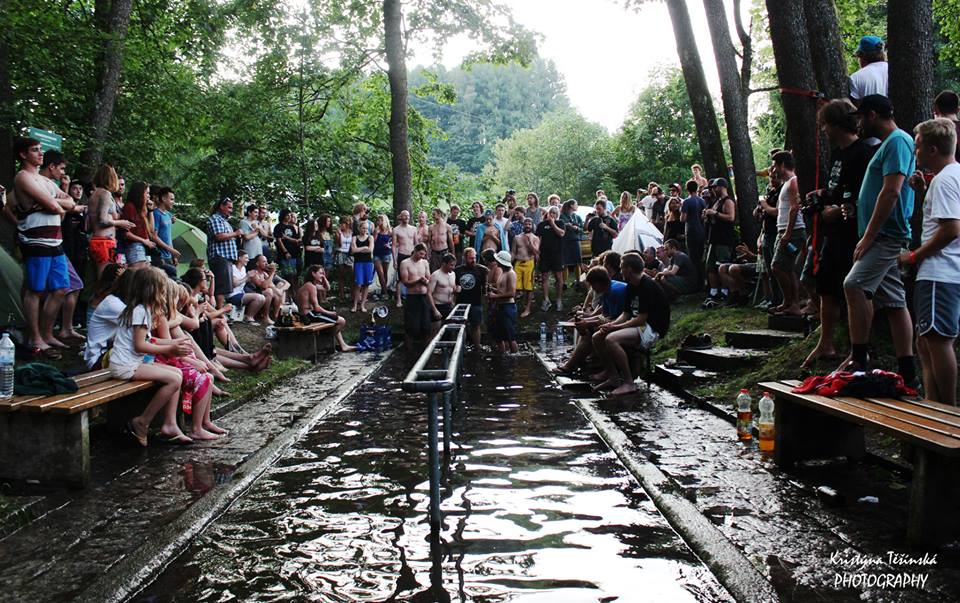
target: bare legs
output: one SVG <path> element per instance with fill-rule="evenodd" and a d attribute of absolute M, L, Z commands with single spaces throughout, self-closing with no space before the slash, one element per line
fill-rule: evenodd
<path fill-rule="evenodd" d="M 63 301 L 61 315 L 61 328 L 59 334 L 62 338 L 68 338 L 82 341 L 86 338 L 74 331 L 73 326 L 74 315 L 80 292 L 81 291 L 77 290 L 66 294 Z"/>
<path fill-rule="evenodd" d="M 48 293 L 41 307 L 40 295 L 42 294 L 25 289 L 23 295 L 24 312 L 28 331 L 28 344 L 43 349 L 53 346 L 62 348 L 67 347 L 53 336 L 53 324 L 61 308 L 66 292 L 62 289 L 54 291 Z"/>
<path fill-rule="evenodd" d="M 806 358 L 801 367 L 809 369 L 818 358 L 828 358 L 836 356 L 836 351 L 833 340 L 836 327 L 840 319 L 841 309 L 839 301 L 834 295 L 821 295 L 819 307 L 821 324 L 818 343 Z"/>
<path fill-rule="evenodd" d="M 132 379 L 157 382 L 160 386 L 141 415 L 132 419 L 131 424 L 134 434 L 142 445 L 146 446 L 149 427 L 157 413 L 162 409 L 164 410 L 163 424 L 160 430 L 162 434 L 168 437 L 178 438 L 185 443 L 192 441 L 180 430 L 176 420 L 176 414 L 182 382 L 182 374 L 180 370 L 174 367 L 153 363 L 148 363 L 138 366 Z"/>
<path fill-rule="evenodd" d="M 930 332 L 917 338 L 917 345 L 922 365 L 922 374 L 925 398 L 949 405 L 956 405 L 957 362 L 954 347 L 955 339 L 945 337 L 931 330 Z"/>

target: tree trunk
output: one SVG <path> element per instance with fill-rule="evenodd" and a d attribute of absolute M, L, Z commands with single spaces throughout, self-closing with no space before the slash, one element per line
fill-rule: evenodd
<path fill-rule="evenodd" d="M 844 98 L 849 95 L 849 80 L 834 0 L 804 0 L 805 16 L 809 38 L 810 51 L 815 77 L 819 91 L 829 99 Z"/>
<path fill-rule="evenodd" d="M 392 159 L 394 194 L 393 208 L 396 215 L 405 210 L 412 212 L 412 181 L 408 147 L 408 129 L 407 112 L 408 108 L 407 71 L 405 60 L 405 47 L 401 24 L 401 0 L 384 0 L 383 9 L 386 55 L 391 96 L 391 114 L 389 124 L 389 142 Z"/>
<path fill-rule="evenodd" d="M 779 85 L 796 91 L 812 91 L 816 89 L 816 84 L 805 19 L 803 0 L 766 0 L 770 33 Z M 818 128 L 816 122 L 817 99 L 786 91 L 781 96 L 786 119 L 786 137 L 794 154 L 801 196 L 815 188 Z"/>
<path fill-rule="evenodd" d="M 16 159 L 13 155 L 12 149 L 15 136 L 14 99 L 10 78 L 8 32 L 0 30 L 0 184 L 10 190 L 15 172 Z M 10 9 L 8 0 L 0 0 L 0 11 L 5 12 Z"/>
<path fill-rule="evenodd" d="M 710 92 L 707 86 L 702 64 L 691 25 L 689 13 L 684 0 L 666 0 L 671 19 L 683 75 L 695 123 L 698 141 L 706 174 L 710 177 L 725 177 L 727 172 L 720 132 Z"/>
<path fill-rule="evenodd" d="M 113 0 L 109 2 L 98 0 L 94 22 L 104 39 L 103 51 L 98 59 L 97 72 L 97 87 L 93 96 L 93 105 L 90 118 L 90 137 L 87 147 L 80 154 L 80 174 L 85 179 L 90 179 L 102 159 L 103 149 L 112 119 L 120 81 L 125 43 L 130 20 L 132 0 Z M 101 12 L 109 9 L 109 17 L 105 19 Z"/>
<path fill-rule="evenodd" d="M 911 133 L 917 124 L 931 118 L 931 109 L 934 96 L 934 32 L 931 2 L 911 0 L 889 0 L 887 13 L 888 23 L 889 79 L 888 96 L 893 104 L 896 121 L 899 127 Z"/>
<path fill-rule="evenodd" d="M 758 198 L 755 165 L 749 131 L 747 98 L 749 82 L 742 82 L 736 59 L 736 51 L 730 37 L 730 30 L 723 0 L 703 0 L 720 78 L 723 109 L 730 148 L 736 187 L 737 210 L 742 240 L 753 249 L 757 235 L 757 229 L 753 214 Z"/>

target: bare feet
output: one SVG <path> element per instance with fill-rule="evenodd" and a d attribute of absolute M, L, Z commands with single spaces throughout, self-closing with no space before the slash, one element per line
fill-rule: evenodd
<path fill-rule="evenodd" d="M 832 348 L 824 349 L 817 347 L 809 354 L 801 365 L 801 368 L 811 368 L 818 359 L 822 358 L 826 360 L 835 359 L 837 355 L 836 350 Z"/>
<path fill-rule="evenodd" d="M 191 433 L 190 437 L 194 440 L 214 440 L 219 439 L 219 435 L 206 430 L 201 427 L 200 429 L 194 429 Z"/>
<path fill-rule="evenodd" d="M 340 349 L 339 351 L 343 353 L 353 352 L 357 350 L 357 347 L 349 345 L 345 347 Z"/>
<path fill-rule="evenodd" d="M 86 337 L 72 330 L 65 330 L 61 329 L 59 333 L 59 337 L 63 339 L 67 339 L 76 341 L 81 342 L 86 341 Z"/>
<path fill-rule="evenodd" d="M 531 313 L 531 312 L 530 308 L 526 308 L 520 315 L 520 318 L 524 318 L 528 317 Z"/>
<path fill-rule="evenodd" d="M 606 371 L 600 371 L 602 372 L 591 374 L 589 377 L 590 381 L 601 382 L 607 379 L 607 375 Z"/>
<path fill-rule="evenodd" d="M 212 433 L 220 435 L 227 435 L 229 432 L 210 421 L 205 421 L 202 426 L 206 430 Z"/>
<path fill-rule="evenodd" d="M 631 382 L 625 382 L 611 392 L 610 391 L 610 395 L 615 396 L 629 395 L 636 392 L 637 390 L 635 383 Z"/>
<path fill-rule="evenodd" d="M 44 340 L 47 345 L 51 347 L 61 348 L 65 349 L 69 347 L 65 344 L 52 336 Z"/>
<path fill-rule="evenodd" d="M 166 426 L 160 428 L 160 433 L 162 441 L 169 443 L 180 444 L 188 444 L 192 443 L 192 439 L 184 434 L 179 428 L 168 429 Z M 134 419 L 135 422 L 138 419 Z"/>
<path fill-rule="evenodd" d="M 624 385 L 619 378 L 613 378 L 605 380 L 601 383 L 594 386 L 594 390 L 611 390 L 616 389 Z"/>

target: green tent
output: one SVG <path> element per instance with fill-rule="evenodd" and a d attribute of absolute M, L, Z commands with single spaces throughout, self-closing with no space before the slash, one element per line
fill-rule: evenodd
<path fill-rule="evenodd" d="M 23 283 L 23 270 L 20 264 L 4 249 L 0 247 L 0 326 L 22 328 L 25 324 L 21 299 L 21 291 Z"/>
<path fill-rule="evenodd" d="M 181 277 L 188 269 L 191 261 L 198 258 L 205 259 L 207 254 L 207 234 L 199 228 L 190 224 L 178 218 L 172 226 L 171 234 L 173 241 L 174 248 L 181 253 L 177 269 L 178 273 Z"/>

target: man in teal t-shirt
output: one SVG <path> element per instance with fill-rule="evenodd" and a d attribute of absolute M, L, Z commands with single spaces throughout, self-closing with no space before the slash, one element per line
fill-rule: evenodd
<path fill-rule="evenodd" d="M 913 211 L 914 193 L 907 180 L 915 170 L 914 142 L 911 136 L 898 128 L 893 117 L 893 107 L 887 96 L 869 95 L 862 99 L 860 107 L 855 113 L 859 117 L 862 136 L 879 138 L 883 142 L 870 162 L 861 187 L 856 209 L 860 239 L 853 254 L 854 264 L 844 281 L 851 345 L 851 362 L 842 369 L 866 370 L 869 364 L 868 345 L 874 310 L 886 309 L 898 362 L 898 371 L 908 384 L 917 381 L 913 358 L 912 323 L 906 307 L 905 291 L 900 276 L 898 257 L 910 240 L 911 232 L 909 221 Z"/>

